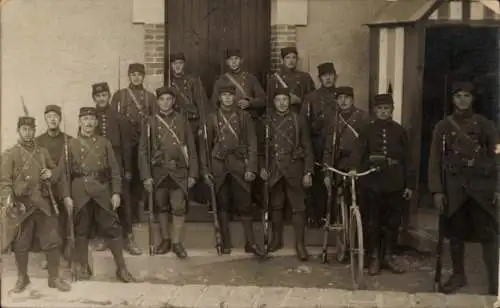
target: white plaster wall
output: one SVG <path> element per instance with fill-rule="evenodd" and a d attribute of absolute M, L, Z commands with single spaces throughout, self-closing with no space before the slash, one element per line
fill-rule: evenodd
<path fill-rule="evenodd" d="M 1 75 L 1 103 L 1 146 L 2 150 L 11 145 L 17 140 L 16 129 L 17 118 L 23 113 L 19 96 L 23 96 L 31 114 L 37 118 L 38 134 L 45 130 L 43 111 L 47 104 L 64 104 L 67 131 L 72 134 L 76 133 L 78 111 L 81 106 L 93 106 L 90 89 L 92 83 L 100 81 L 108 81 L 113 92 L 118 86 L 118 64 L 120 56 L 121 70 L 121 87 L 127 84 L 127 66 L 130 61 L 144 61 L 144 34 L 143 25 L 132 25 L 132 0 L 10 0 L 3 5 L 1 12 Z"/>

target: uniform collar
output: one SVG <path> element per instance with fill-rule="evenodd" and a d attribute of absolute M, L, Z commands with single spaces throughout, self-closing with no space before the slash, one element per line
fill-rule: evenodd
<path fill-rule="evenodd" d="M 158 113 L 160 117 L 165 118 L 173 117 L 175 113 L 174 109 L 173 111 L 172 109 L 171 111 L 167 113 L 159 110 Z"/>
<path fill-rule="evenodd" d="M 285 74 L 290 74 L 295 72 L 298 70 L 295 68 L 289 68 L 284 65 L 282 65 L 280 71 Z"/>
<path fill-rule="evenodd" d="M 100 113 L 102 113 L 106 112 L 109 108 L 110 105 L 108 104 L 110 103 L 106 104 L 107 105 L 103 107 L 96 105 L 96 111 Z"/>
<path fill-rule="evenodd" d="M 47 135 L 48 136 L 52 138 L 56 138 L 60 136 L 62 132 L 60 131 L 62 130 L 58 129 L 57 130 L 52 132 L 49 130 L 48 129 L 46 133 Z"/>
<path fill-rule="evenodd" d="M 135 85 L 131 83 L 130 82 L 129 87 L 132 90 L 143 90 L 144 88 L 143 84 L 139 85 Z"/>
<path fill-rule="evenodd" d="M 28 142 L 21 140 L 19 140 L 18 143 L 19 145 L 28 150 L 32 150 L 35 148 L 35 144 L 36 145 L 34 140 Z"/>
<path fill-rule="evenodd" d="M 355 109 L 354 104 L 352 107 L 347 110 L 341 110 L 339 107 L 340 113 L 344 118 L 350 118 L 356 111 L 356 107 Z"/>
<path fill-rule="evenodd" d="M 458 119 L 467 119 L 471 118 L 474 114 L 473 110 L 470 108 L 466 110 L 463 111 L 456 108 L 454 111 L 453 116 Z"/>

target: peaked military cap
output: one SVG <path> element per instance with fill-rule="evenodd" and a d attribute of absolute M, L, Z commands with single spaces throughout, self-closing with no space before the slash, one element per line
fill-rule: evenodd
<path fill-rule="evenodd" d="M 19 117 L 17 125 L 18 129 L 19 128 L 24 125 L 26 125 L 34 128 L 35 126 L 35 118 L 27 116 L 21 116 L 23 117 Z"/>
<path fill-rule="evenodd" d="M 186 58 L 183 52 L 178 52 L 180 53 L 174 53 L 170 54 L 170 58 L 169 61 L 172 62 L 179 60 L 186 61 Z"/>
<path fill-rule="evenodd" d="M 99 82 L 101 83 L 96 83 L 92 85 L 92 95 L 95 95 L 102 92 L 110 92 L 109 85 L 105 82 Z"/>
<path fill-rule="evenodd" d="M 281 55 L 283 58 L 287 55 L 291 53 L 296 53 L 294 54 L 298 55 L 298 52 L 296 47 L 285 47 L 281 49 Z"/>
<path fill-rule="evenodd" d="M 394 105 L 394 101 L 393 100 L 392 95 L 388 94 L 378 94 L 374 96 L 373 106 L 386 105 Z"/>
<path fill-rule="evenodd" d="M 96 108 L 92 107 L 82 107 L 80 108 L 79 117 L 90 115 L 94 115 L 95 116 L 97 115 Z"/>
<path fill-rule="evenodd" d="M 156 95 L 158 99 L 161 95 L 167 94 L 170 94 L 175 97 L 176 95 L 176 93 L 175 88 L 171 87 L 163 86 L 165 87 L 161 87 L 157 89 L 156 90 Z"/>
<path fill-rule="evenodd" d="M 56 105 L 48 105 L 45 107 L 45 111 L 44 113 L 46 114 L 50 112 L 54 112 L 60 116 L 62 115 L 61 107 Z"/>
<path fill-rule="evenodd" d="M 232 56 L 241 57 L 241 53 L 240 49 L 235 49 L 236 48 L 232 49 L 226 49 L 225 55 L 226 59 L 232 57 Z"/>
<path fill-rule="evenodd" d="M 347 96 L 354 97 L 354 92 L 352 87 L 348 86 L 340 86 L 335 89 L 336 91 L 336 95 L 337 97 L 341 95 L 345 95 Z"/>
<path fill-rule="evenodd" d="M 462 82 L 454 82 L 452 85 L 452 94 L 454 94 L 460 91 L 468 92 L 472 94 L 474 89 L 474 85 L 470 82 L 466 82 L 460 81 Z"/>
<path fill-rule="evenodd" d="M 333 63 L 329 62 L 327 62 L 319 65 L 318 66 L 318 75 L 320 76 L 329 73 L 336 73 L 336 71 Z"/>
<path fill-rule="evenodd" d="M 283 95 L 290 96 L 290 90 L 288 88 L 280 87 L 274 90 L 274 94 L 273 94 L 275 98 L 278 95 Z"/>
<path fill-rule="evenodd" d="M 144 64 L 140 63 L 133 63 L 129 65 L 128 71 L 129 75 L 131 73 L 138 72 L 144 74 L 145 74 L 145 68 Z"/>
<path fill-rule="evenodd" d="M 224 85 L 219 88 L 219 94 L 223 93 L 227 93 L 236 94 L 236 90 L 235 86 L 231 85 Z"/>

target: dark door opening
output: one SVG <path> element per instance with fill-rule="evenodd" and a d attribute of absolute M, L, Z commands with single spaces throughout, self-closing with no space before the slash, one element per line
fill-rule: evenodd
<path fill-rule="evenodd" d="M 465 80 L 474 82 L 476 93 L 476 99 L 474 103 L 474 110 L 499 124 L 499 82 L 498 78 L 499 60 L 499 28 L 491 27 L 446 26 L 426 28 L 426 48 L 425 52 L 422 125 L 422 140 L 420 170 L 420 186 L 422 191 L 427 192 L 427 173 L 430 145 L 434 126 L 443 118 L 445 113 L 450 114 L 452 110 L 451 99 L 451 84 L 458 80 Z M 421 207 L 433 206 L 428 202 L 420 202 Z"/>

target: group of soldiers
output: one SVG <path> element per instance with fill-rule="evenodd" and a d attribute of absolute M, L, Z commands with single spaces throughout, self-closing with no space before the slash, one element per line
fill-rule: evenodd
<path fill-rule="evenodd" d="M 279 71 L 268 76 L 265 92 L 255 76 L 242 69 L 243 57 L 238 49 L 228 49 L 225 55 L 227 71 L 216 80 L 211 101 L 207 97 L 200 78 L 184 72 L 186 59 L 183 53 L 171 54 L 168 84 L 151 93 L 144 88 L 145 68 L 143 64 L 129 64 L 129 86 L 112 94 L 106 82 L 92 84 L 92 96 L 96 106 L 80 108 L 78 137 L 73 138 L 61 131 L 62 112 L 60 106 L 50 105 L 45 108 L 48 131 L 35 139 L 35 119 L 27 116 L 18 119 L 19 142 L 4 153 L 0 183 L 2 202 L 17 220 L 17 235 L 12 243 L 19 274 L 13 292 L 22 292 L 29 283 L 27 268 L 29 251 L 46 251 L 50 286 L 66 292 L 71 286 L 58 276 L 60 253 L 76 265 L 76 275 L 80 281 L 92 276 L 88 258 L 89 239 L 95 238 L 107 240 L 98 244 L 98 250 L 109 248 L 117 266 L 116 276 L 123 282 L 136 282 L 125 266 L 123 249 L 134 255 L 142 253 L 135 243 L 132 227 L 139 208 L 146 203 L 146 195 L 153 195 L 154 203 L 148 205 L 158 220 L 161 240 L 155 247 L 156 255 L 173 251 L 181 260 L 188 256 L 183 240 L 188 201 L 203 186 L 211 187 L 216 196 L 202 196 L 205 200 L 214 199 L 221 240 L 221 253 L 230 254 L 232 249 L 229 219 L 231 212 L 239 216 L 246 240 L 245 251 L 260 257 L 283 248 L 284 207 L 288 204 L 292 213 L 297 257 L 304 262 L 309 257 L 304 241 L 307 217 L 321 225 L 327 202 L 326 194 L 343 186 L 343 180 L 322 166 L 332 166 L 353 173 L 376 166 L 379 171 L 361 179 L 361 206 L 368 248 L 366 253 L 369 273 L 376 276 L 383 268 L 395 273 L 405 272 L 393 258 L 403 211 L 415 188 L 408 137 L 402 126 L 392 120 L 394 104 L 391 94 L 378 94 L 373 99 L 373 117 L 356 107 L 353 87 L 336 85 L 337 73 L 332 62 L 318 65 L 318 75 L 321 85 L 317 90 L 310 75 L 297 69 L 298 51 L 293 46 L 281 49 L 282 65 Z M 453 90 L 458 125 L 437 124 L 431 152 L 430 183 L 437 204 L 444 208 L 444 200 L 458 208 L 471 197 L 490 206 L 496 188 L 482 183 L 496 179 L 496 173 L 481 165 L 482 184 L 460 177 L 460 185 L 452 181 L 464 171 L 451 168 L 445 186 L 441 181 L 441 166 L 462 162 L 462 155 L 484 155 L 475 162 L 485 163 L 483 156 L 494 160 L 499 151 L 497 132 L 490 122 L 477 115 L 467 118 L 463 101 L 473 94 L 467 83 L 457 83 Z M 271 241 L 266 250 L 256 244 L 252 220 L 262 204 L 267 204 L 271 223 Z M 463 268 L 463 238 L 457 238 L 451 245 L 455 272 L 446 286 L 450 292 L 466 284 Z M 472 217 L 472 224 L 484 227 L 479 221 L 496 211 L 472 213 L 476 208 L 468 208 L 468 212 L 458 215 L 450 212 L 450 226 L 458 227 Z M 441 164 L 441 133 L 452 130 L 446 145 L 454 159 L 450 164 Z M 458 127 L 467 127 L 472 139 L 462 138 Z M 480 145 L 478 149 L 461 151 L 462 147 L 474 142 Z M 490 240 L 484 247 L 486 256 L 497 245 Z M 459 189 L 467 187 L 458 194 L 447 193 L 446 189 Z M 489 270 L 494 266 L 489 255 L 485 259 Z M 263 184 L 268 186 L 268 195 L 263 193 Z M 475 170 L 473 162 L 466 170 Z M 491 288 L 496 283 L 490 275 Z M 491 235 L 491 227 L 484 232 Z"/>

